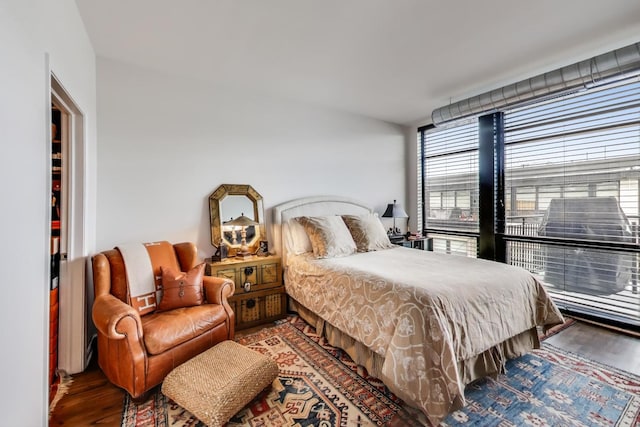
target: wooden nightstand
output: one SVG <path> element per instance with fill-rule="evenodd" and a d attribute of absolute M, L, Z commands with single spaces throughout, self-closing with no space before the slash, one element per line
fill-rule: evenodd
<path fill-rule="evenodd" d="M 220 261 L 206 260 L 206 274 L 210 276 L 225 277 L 235 282 L 235 291 L 233 296 L 229 298 L 229 302 L 236 315 L 236 329 L 240 330 L 276 320 L 286 316 L 286 295 L 282 279 L 282 267 L 280 257 L 274 256 L 254 257 L 242 259 L 230 258 Z"/>

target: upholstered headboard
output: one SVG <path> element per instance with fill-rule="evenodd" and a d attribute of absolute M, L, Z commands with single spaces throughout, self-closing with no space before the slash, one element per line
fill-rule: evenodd
<path fill-rule="evenodd" d="M 317 196 L 297 199 L 272 207 L 273 216 L 272 227 L 273 225 L 272 234 L 276 253 L 281 256 L 283 266 L 287 265 L 287 259 L 286 246 L 284 242 L 286 238 L 287 227 L 283 227 L 289 219 L 302 216 L 347 215 L 361 215 L 367 213 L 373 212 L 372 208 L 360 201 L 349 198 L 337 196 Z"/>

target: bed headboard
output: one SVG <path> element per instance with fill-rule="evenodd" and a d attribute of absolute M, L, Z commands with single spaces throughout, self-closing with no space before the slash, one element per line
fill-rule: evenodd
<path fill-rule="evenodd" d="M 373 209 L 361 201 L 349 198 L 337 196 L 316 196 L 311 197 L 296 199 L 273 207 L 272 235 L 276 252 L 282 259 L 282 265 L 286 267 L 286 245 L 284 245 L 283 226 L 289 219 L 302 216 L 347 215 L 361 215 L 367 213 L 373 212 Z"/>

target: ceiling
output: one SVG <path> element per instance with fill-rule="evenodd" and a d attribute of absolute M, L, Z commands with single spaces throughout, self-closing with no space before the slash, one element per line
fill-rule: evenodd
<path fill-rule="evenodd" d="M 76 0 L 87 31 L 98 56 L 216 85 L 323 106 L 400 124 L 427 123 L 434 108 L 640 41 L 640 1 L 626 0 L 475 0 L 112 0 L 108 1 Z"/>

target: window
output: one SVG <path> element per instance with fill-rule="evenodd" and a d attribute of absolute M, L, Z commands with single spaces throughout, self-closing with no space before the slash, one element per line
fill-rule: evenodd
<path fill-rule="evenodd" d="M 557 303 L 564 308 L 629 323 L 640 324 L 640 297 L 637 278 L 638 266 L 638 183 L 640 179 L 640 81 L 634 79 L 515 109 L 505 112 L 505 191 L 511 198 L 505 213 L 508 262 L 529 269 L 545 282 Z"/>
<path fill-rule="evenodd" d="M 495 118 L 504 114 L 504 128 L 498 127 L 493 160 L 496 173 L 493 185 L 496 203 L 493 207 L 495 216 L 490 216 L 492 235 L 484 235 L 488 221 L 479 216 L 479 177 L 486 166 L 479 166 L 479 125 L 482 119 L 453 124 L 445 128 L 419 129 L 421 154 L 422 188 L 425 204 L 423 224 L 429 236 L 434 237 L 434 250 L 476 257 L 479 246 L 489 238 L 500 246 L 495 259 L 501 259 L 502 253 L 507 263 L 526 268 L 544 282 L 558 304 L 565 309 L 625 323 L 640 326 L 640 284 L 638 280 L 640 261 L 640 78 L 636 77 L 490 115 Z M 499 209 L 501 200 L 504 204 L 504 213 Z"/>
<path fill-rule="evenodd" d="M 423 177 L 421 184 L 425 193 L 424 225 L 429 237 L 433 238 L 434 251 L 472 256 L 476 256 L 478 229 L 478 129 L 476 121 L 472 120 L 445 129 L 419 128 Z"/>

